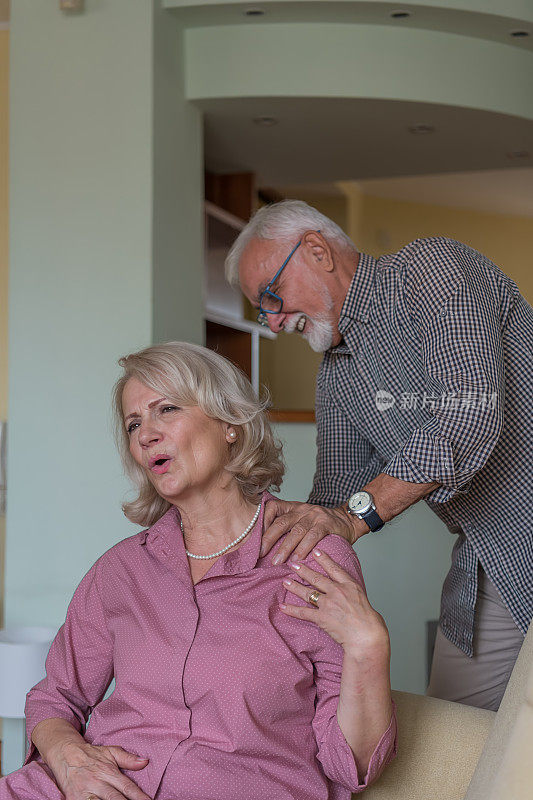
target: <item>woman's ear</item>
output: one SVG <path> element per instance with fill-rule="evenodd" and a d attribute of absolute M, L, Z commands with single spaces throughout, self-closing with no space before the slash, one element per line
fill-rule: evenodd
<path fill-rule="evenodd" d="M 228 443 L 232 443 L 236 441 L 237 437 L 237 434 L 234 428 L 230 426 L 226 429 L 226 439 Z"/>

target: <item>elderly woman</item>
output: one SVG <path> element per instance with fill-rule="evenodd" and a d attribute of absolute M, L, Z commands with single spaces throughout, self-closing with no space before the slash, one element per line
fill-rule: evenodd
<path fill-rule="evenodd" d="M 302 563 L 271 563 L 279 542 L 267 558 L 260 555 L 264 508 L 283 476 L 280 448 L 274 441 L 264 410 L 245 377 L 224 358 L 199 346 L 176 342 L 148 348 L 119 360 L 123 370 L 114 392 L 119 442 L 124 465 L 138 492 L 134 500 L 123 505 L 125 514 L 133 522 L 149 527 L 112 547 L 91 568 L 78 587 L 47 659 L 47 677 L 28 693 L 26 712 L 31 747 L 24 766 L 0 781 L 0 797 L 24 800 L 138 800 L 244 800 L 345 799 L 373 781 L 395 754 L 396 724 L 390 691 L 388 630 L 367 600 L 358 561 L 350 546 L 338 536 L 328 536 Z M 114 691 L 103 699 L 114 677 Z"/>

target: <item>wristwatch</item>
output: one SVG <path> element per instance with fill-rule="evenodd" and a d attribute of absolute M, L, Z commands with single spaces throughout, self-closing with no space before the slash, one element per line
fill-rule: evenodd
<path fill-rule="evenodd" d="M 377 512 L 375 504 L 372 495 L 366 491 L 358 491 L 347 500 L 347 510 L 349 514 L 354 515 L 365 522 L 373 532 L 379 531 L 385 524 Z"/>

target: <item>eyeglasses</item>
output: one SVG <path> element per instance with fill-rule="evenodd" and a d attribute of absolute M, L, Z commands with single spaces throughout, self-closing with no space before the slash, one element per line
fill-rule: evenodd
<path fill-rule="evenodd" d="M 281 266 L 272 279 L 262 291 L 259 298 L 259 312 L 257 318 L 257 322 L 263 326 L 268 326 L 267 317 L 268 314 L 277 314 L 281 313 L 283 306 L 283 299 L 278 295 L 271 291 L 271 287 L 273 286 L 283 270 L 301 244 L 302 240 L 300 239 L 291 251 Z"/>

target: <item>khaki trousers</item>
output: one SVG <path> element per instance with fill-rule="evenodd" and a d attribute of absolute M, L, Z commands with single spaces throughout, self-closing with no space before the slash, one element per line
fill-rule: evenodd
<path fill-rule="evenodd" d="M 473 646 L 474 654 L 471 659 L 444 636 L 439 626 L 437 632 L 429 686 L 426 695 L 497 711 L 524 638 L 503 603 L 496 589 L 484 571 L 480 569 L 476 608 Z"/>

